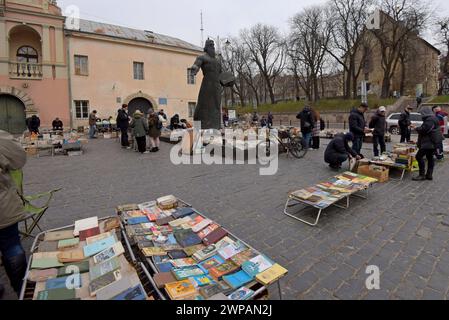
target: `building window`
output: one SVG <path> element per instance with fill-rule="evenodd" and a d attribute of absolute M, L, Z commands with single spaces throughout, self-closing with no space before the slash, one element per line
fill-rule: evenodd
<path fill-rule="evenodd" d="M 89 115 L 89 101 L 83 100 L 76 100 L 74 101 L 75 107 L 75 115 L 76 119 L 82 119 L 80 120 L 87 119 L 88 119 Z"/>
<path fill-rule="evenodd" d="M 140 62 L 134 62 L 134 79 L 137 80 L 144 80 L 144 63 Z"/>
<path fill-rule="evenodd" d="M 190 85 L 195 85 L 196 83 L 196 77 L 193 71 L 194 70 L 190 68 L 188 69 L 187 70 L 187 83 Z"/>
<path fill-rule="evenodd" d="M 189 118 L 193 118 L 194 116 L 194 114 L 196 106 L 196 102 L 189 102 L 188 105 L 188 114 Z"/>
<path fill-rule="evenodd" d="M 21 63 L 38 63 L 38 55 L 37 51 L 33 48 L 29 46 L 23 46 L 18 49 L 17 54 L 17 61 Z"/>
<path fill-rule="evenodd" d="M 75 75 L 89 76 L 88 75 L 88 58 L 87 56 L 75 55 L 74 59 L 75 61 Z"/>

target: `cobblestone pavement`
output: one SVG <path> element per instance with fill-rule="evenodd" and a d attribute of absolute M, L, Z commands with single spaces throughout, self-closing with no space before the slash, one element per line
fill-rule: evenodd
<path fill-rule="evenodd" d="M 374 186 L 368 200 L 354 199 L 349 210 L 331 209 L 325 212 L 318 227 L 312 228 L 283 215 L 283 208 L 288 192 L 316 183 L 333 175 L 323 163 L 323 150 L 310 152 L 303 161 L 280 156 L 280 167 L 276 176 L 264 177 L 259 175 L 259 167 L 255 165 L 236 166 L 172 165 L 169 159 L 170 144 L 162 144 L 162 151 L 158 154 L 142 155 L 121 149 L 115 140 L 100 140 L 89 143 L 83 157 L 43 157 L 30 159 L 25 169 L 26 193 L 31 194 L 59 187 L 65 188 L 56 197 L 42 224 L 47 229 L 72 224 L 74 220 L 97 215 L 101 217 L 114 214 L 114 208 L 119 204 L 148 201 L 169 194 L 177 195 L 288 269 L 289 274 L 282 282 L 283 299 L 449 299 L 449 166 L 447 162 L 438 164 L 434 182 L 414 183 L 408 176 L 403 183 L 395 182 Z M 369 264 L 379 266 L 381 273 L 381 290 L 367 291 L 365 284 L 367 277 L 366 268 Z M 272 299 L 278 299 L 277 290 L 273 290 Z M 7 283 L 2 269 L 1 283 Z M 30 244 L 27 240 L 24 245 L 29 250 Z M 9 289 L 7 298 L 13 297 Z"/>

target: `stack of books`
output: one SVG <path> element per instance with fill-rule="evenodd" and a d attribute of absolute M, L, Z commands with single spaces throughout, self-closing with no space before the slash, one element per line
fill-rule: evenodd
<path fill-rule="evenodd" d="M 305 189 L 298 190 L 290 193 L 290 196 L 295 198 L 309 205 L 317 208 L 324 209 L 350 195 L 368 188 L 372 184 L 377 182 L 377 179 L 372 178 L 360 175 L 350 172 L 346 172 L 342 174 L 332 178 L 326 181 Z"/>
<path fill-rule="evenodd" d="M 164 289 L 168 297 L 173 300 L 219 300 L 223 299 L 236 300 L 245 300 L 253 298 L 257 287 L 267 286 L 285 276 L 288 271 L 267 257 L 250 248 L 217 223 L 205 217 L 192 208 L 180 206 L 172 209 L 163 209 L 156 201 L 138 205 L 118 206 L 117 211 L 122 220 L 127 224 L 125 229 L 133 244 L 138 247 L 142 255 L 153 263 L 158 272 L 154 276 L 155 283 L 160 289 Z M 157 219 L 151 218 L 149 222 L 145 220 L 149 213 L 158 215 Z M 132 224 L 139 219 L 143 219 L 140 224 Z"/>
<path fill-rule="evenodd" d="M 33 299 L 38 300 L 147 300 L 148 298 L 135 269 L 130 265 L 124 256 L 125 250 L 119 239 L 120 218 L 114 218 L 100 222 L 97 217 L 90 218 L 76 221 L 73 229 L 50 232 L 45 233 L 43 241 L 39 243 L 38 251 L 33 254 L 30 270 L 27 280 L 36 283 Z"/>

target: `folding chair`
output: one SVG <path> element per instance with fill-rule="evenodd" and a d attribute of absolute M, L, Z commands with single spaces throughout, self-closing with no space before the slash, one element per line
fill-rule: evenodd
<path fill-rule="evenodd" d="M 24 238 L 32 237 L 35 238 L 32 234 L 35 228 L 38 228 L 40 232 L 44 232 L 39 225 L 40 220 L 41 220 L 45 213 L 49 208 L 49 206 L 55 192 L 56 193 L 62 189 L 56 189 L 48 192 L 30 196 L 24 196 L 23 191 L 23 171 L 21 170 L 10 171 L 10 175 L 16 185 L 16 186 L 24 204 L 24 211 L 26 215 L 20 222 L 24 222 L 24 230 L 19 231 Z M 46 200 L 45 201 L 43 206 L 38 206 L 31 203 L 42 199 Z"/>

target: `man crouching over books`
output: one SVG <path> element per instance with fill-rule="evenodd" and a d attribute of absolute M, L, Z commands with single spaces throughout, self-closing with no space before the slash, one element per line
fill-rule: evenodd
<path fill-rule="evenodd" d="M 357 153 L 350 148 L 349 143 L 354 141 L 354 136 L 351 132 L 346 134 L 337 134 L 328 146 L 325 152 L 325 162 L 329 164 L 330 168 L 334 170 L 338 170 L 342 168 L 342 163 L 346 161 L 350 158 L 355 158 L 360 161 L 361 157 Z"/>
<path fill-rule="evenodd" d="M 26 154 L 22 148 L 14 141 L 12 136 L 5 132 L 0 130 L 0 249 L 2 256 L 3 265 L 13 288 L 19 296 L 27 265 L 25 252 L 21 244 L 19 235 L 18 224 L 24 216 L 23 208 L 23 204 L 16 187 L 9 172 L 23 168 L 26 162 Z M 0 299 L 4 292 L 4 288 L 0 283 Z"/>

